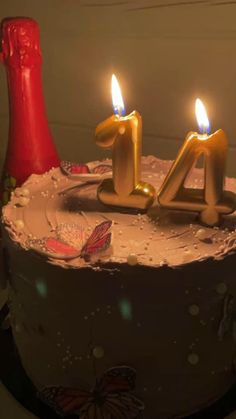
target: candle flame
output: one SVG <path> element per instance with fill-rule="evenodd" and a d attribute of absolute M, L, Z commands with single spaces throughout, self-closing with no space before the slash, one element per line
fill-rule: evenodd
<path fill-rule="evenodd" d="M 198 98 L 197 97 L 195 104 L 195 111 L 196 117 L 198 124 L 200 133 L 203 134 L 209 134 L 211 130 L 210 123 L 208 118 L 206 109 L 202 101 Z"/>
<path fill-rule="evenodd" d="M 111 86 L 112 94 L 112 98 L 114 113 L 119 116 L 124 116 L 125 114 L 125 109 L 121 91 L 118 81 L 115 75 L 113 73 L 112 77 Z"/>

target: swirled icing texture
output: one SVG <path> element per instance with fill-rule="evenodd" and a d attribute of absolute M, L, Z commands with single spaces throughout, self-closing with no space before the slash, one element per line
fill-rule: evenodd
<path fill-rule="evenodd" d="M 78 224 L 84 227 L 88 235 L 97 224 L 107 219 L 113 220 L 113 252 L 101 259 L 101 263 L 110 262 L 125 263 L 130 254 L 136 254 L 138 263 L 149 266 L 158 266 L 162 264 L 176 266 L 191 262 L 208 258 L 219 258 L 228 251 L 233 251 L 234 247 L 233 241 L 235 233 L 236 221 L 235 215 L 225 217 L 220 228 L 206 228 L 197 223 L 196 213 L 173 212 L 160 209 L 157 205 L 150 209 L 147 214 L 140 214 L 134 211 L 130 213 L 126 210 L 115 211 L 97 201 L 96 192 L 98 183 L 85 183 L 70 179 L 62 173 L 60 169 L 54 169 L 42 176 L 32 175 L 24 185 L 22 190 L 27 189 L 27 197 L 23 197 L 19 188 L 14 195 L 10 204 L 3 210 L 3 220 L 14 241 L 27 248 L 27 243 L 30 238 L 39 238 L 53 236 L 58 225 L 65 223 Z M 164 162 L 150 156 L 142 160 L 142 176 L 144 180 L 150 182 L 158 189 L 163 181 L 171 162 Z M 188 181 L 189 186 L 199 188 L 203 186 L 202 171 L 196 168 Z M 79 257 L 69 261 L 50 260 L 51 263 L 75 267 L 86 266 L 86 262 Z M 226 187 L 233 192 L 236 188 L 236 179 L 227 179 Z M 227 245 L 231 240 L 231 246 Z"/>

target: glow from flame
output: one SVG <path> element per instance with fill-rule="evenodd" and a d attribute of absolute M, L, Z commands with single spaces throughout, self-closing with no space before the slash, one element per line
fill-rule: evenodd
<path fill-rule="evenodd" d="M 112 94 L 112 98 L 114 113 L 119 116 L 124 116 L 125 114 L 125 109 L 121 91 L 118 81 L 115 75 L 113 73 L 112 77 L 111 86 Z"/>
<path fill-rule="evenodd" d="M 202 101 L 198 98 L 197 97 L 195 104 L 195 111 L 196 117 L 198 124 L 200 133 L 203 134 L 209 134 L 211 130 L 211 128 L 209 120 L 207 114 L 206 109 Z"/>

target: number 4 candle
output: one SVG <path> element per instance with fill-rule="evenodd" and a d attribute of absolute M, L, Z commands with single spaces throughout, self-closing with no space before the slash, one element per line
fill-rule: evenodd
<path fill-rule="evenodd" d="M 232 213 L 235 209 L 235 196 L 232 192 L 224 191 L 224 182 L 226 161 L 228 145 L 227 139 L 222 129 L 210 134 L 210 126 L 205 108 L 200 99 L 196 99 L 196 115 L 199 126 L 200 133 L 190 132 L 187 136 L 184 143 L 163 184 L 158 194 L 158 199 L 161 206 L 171 209 L 193 211 L 199 212 L 202 223 L 211 226 L 219 224 L 222 214 L 227 214 Z M 185 188 L 184 185 L 189 172 L 195 164 L 201 154 L 204 156 L 205 163 L 204 168 L 204 189 L 197 189 Z"/>
<path fill-rule="evenodd" d="M 153 203 L 155 196 L 155 190 L 153 186 L 140 180 L 141 162 L 142 123 L 141 116 L 136 110 L 124 117 L 125 110 L 121 93 L 116 77 L 112 75 L 112 93 L 113 105 L 115 114 L 99 124 L 96 129 L 95 140 L 100 147 L 112 149 L 112 157 L 113 179 L 105 179 L 98 188 L 98 197 L 100 201 L 107 205 L 142 209 L 146 209 Z"/>

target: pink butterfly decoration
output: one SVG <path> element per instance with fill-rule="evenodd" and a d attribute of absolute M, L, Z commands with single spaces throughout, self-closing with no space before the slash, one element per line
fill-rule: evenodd
<path fill-rule="evenodd" d="M 59 387 L 48 387 L 39 393 L 39 398 L 56 411 L 59 415 L 64 416 L 77 414 L 80 419 L 138 419 L 144 409 L 144 405 L 142 401 L 137 398 L 133 393 L 135 385 L 136 373 L 132 368 L 125 366 L 111 368 L 105 372 L 101 379 L 97 381 L 94 387 L 90 392 L 82 389 L 78 389 Z"/>
<path fill-rule="evenodd" d="M 100 164 L 96 166 L 88 165 L 73 163 L 72 163 L 68 161 L 61 161 L 60 167 L 64 174 L 65 174 L 71 178 L 71 179 L 75 179 L 85 181 L 91 181 L 100 180 L 106 178 L 111 177 L 112 169 L 111 165 L 104 164 Z"/>
<path fill-rule="evenodd" d="M 232 333 L 232 335 L 234 339 L 236 338 L 235 333 L 235 325 L 236 317 L 235 306 L 235 302 L 234 298 L 231 294 L 227 294 L 225 298 L 224 299 L 223 304 L 222 317 L 219 324 L 218 332 L 218 336 L 219 340 L 223 340 L 223 339 L 228 333 Z"/>
<path fill-rule="evenodd" d="M 72 224 L 63 224 L 59 226 L 56 231 L 57 237 L 46 237 L 42 239 L 30 240 L 28 244 L 30 248 L 40 253 L 52 258 L 68 260 L 73 259 L 77 257 L 81 257 L 85 259 L 89 259 L 93 255 L 106 250 L 111 246 L 112 234 L 110 230 L 113 222 L 109 220 L 103 222 L 95 227 L 92 233 L 86 241 L 84 229 L 80 226 Z"/>

